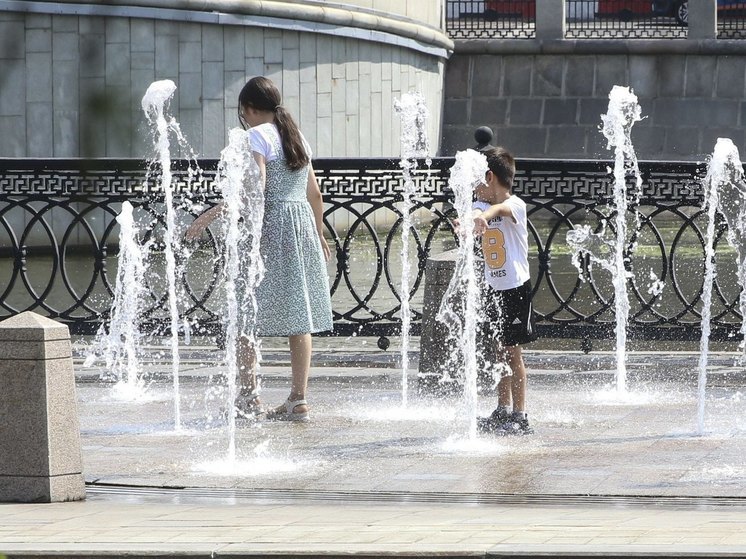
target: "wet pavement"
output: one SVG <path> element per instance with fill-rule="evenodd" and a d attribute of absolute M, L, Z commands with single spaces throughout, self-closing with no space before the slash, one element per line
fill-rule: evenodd
<path fill-rule="evenodd" d="M 144 556 L 229 556 L 304 555 L 575 556 L 594 554 L 613 556 L 746 556 L 746 371 L 734 365 L 734 354 L 711 355 L 704 431 L 697 432 L 697 354 L 684 352 L 632 353 L 629 360 L 629 392 L 621 398 L 614 388 L 614 354 L 526 350 L 529 375 L 528 412 L 536 434 L 524 437 L 470 436 L 468 416 L 458 393 L 440 394 L 418 390 L 415 352 L 406 408 L 402 408 L 402 387 L 396 352 L 376 350 L 374 340 L 357 340 L 358 347 L 320 342 L 308 388 L 312 419 L 308 424 L 239 421 L 236 433 L 237 460 L 228 460 L 229 434 L 223 415 L 225 392 L 219 352 L 211 347 L 191 347 L 183 353 L 180 397 L 183 428 L 175 430 L 173 395 L 167 364 L 154 352 L 147 367 L 154 381 L 141 402 L 127 401 L 79 359 L 75 360 L 87 498 L 85 503 L 0 506 L 0 552 L 41 556 L 56 553 L 92 557 L 140 553 Z M 262 370 L 264 402 L 273 405 L 283 402 L 289 387 L 288 353 L 282 344 L 266 345 Z M 482 387 L 477 410 L 486 415 L 496 403 L 492 389 Z"/>
<path fill-rule="evenodd" d="M 205 349 L 186 354 L 181 373 L 181 430 L 175 430 L 172 386 L 162 365 L 151 365 L 163 375 L 150 386 L 143 402 L 119 400 L 111 384 L 96 382 L 98 371 L 78 369 L 78 389 L 86 481 L 98 483 L 150 486 L 359 491 L 400 491 L 417 493 L 710 496 L 746 496 L 746 406 L 746 371 L 732 366 L 733 355 L 712 357 L 703 433 L 697 430 L 696 354 L 632 354 L 629 361 L 628 393 L 620 397 L 615 388 L 613 354 L 588 355 L 542 351 L 525 352 L 529 372 L 528 413 L 536 434 L 522 437 L 470 436 L 468 416 L 459 393 L 437 395 L 420 389 L 415 374 L 410 374 L 407 408 L 403 408 L 400 369 L 366 365 L 358 353 L 356 366 L 334 353 L 320 351 L 309 382 L 312 421 L 307 424 L 238 421 L 236 436 L 237 461 L 228 461 L 229 434 L 222 410 L 227 406 L 220 364 L 206 360 L 218 352 Z M 262 370 L 263 400 L 270 405 L 280 405 L 289 391 L 289 369 L 283 349 L 267 350 Z M 495 392 L 486 386 L 479 397 L 478 414 L 487 415 L 495 405 Z M 396 355 L 373 350 L 371 357 L 390 359 Z"/>

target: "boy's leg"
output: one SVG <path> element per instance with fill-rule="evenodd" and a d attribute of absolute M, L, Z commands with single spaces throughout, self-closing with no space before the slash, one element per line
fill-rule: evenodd
<path fill-rule="evenodd" d="M 526 398 L 527 376 L 524 362 L 522 356 L 522 350 L 520 344 L 506 348 L 507 362 L 512 372 L 510 389 L 512 398 L 513 408 L 513 412 L 525 412 L 526 408 Z"/>
<path fill-rule="evenodd" d="M 513 374 L 502 376 L 497 386 L 498 394 L 498 407 L 510 409 L 513 404 L 512 396 Z M 504 347 L 499 342 L 497 345 L 496 352 L 497 358 L 499 362 L 506 362 L 510 367 L 509 355 Z"/>

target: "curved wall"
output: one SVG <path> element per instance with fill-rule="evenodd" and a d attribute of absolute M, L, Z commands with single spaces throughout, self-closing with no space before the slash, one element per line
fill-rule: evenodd
<path fill-rule="evenodd" d="M 398 96 L 414 89 L 423 93 L 431 110 L 429 133 L 433 149 L 439 146 L 444 66 L 452 44 L 438 28 L 407 19 L 417 6 L 425 22 L 440 22 L 440 0 L 398 1 L 391 17 L 372 7 L 389 9 L 395 2 L 355 0 L 347 3 L 162 0 L 96 3 L 25 2 L 21 13 L 18 2 L 0 2 L 0 127 L 13 132 L 0 135 L 0 157 L 142 157 L 148 155 L 151 145 L 139 103 L 150 82 L 171 78 L 178 87 L 171 109 L 197 157 L 218 158 L 230 128 L 236 126 L 237 94 L 247 79 L 255 75 L 267 75 L 281 87 L 285 104 L 298 119 L 317 156 L 399 156 L 399 124 L 392 104 Z"/>

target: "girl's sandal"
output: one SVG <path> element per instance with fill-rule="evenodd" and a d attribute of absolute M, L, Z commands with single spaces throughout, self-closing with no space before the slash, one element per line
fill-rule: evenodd
<path fill-rule="evenodd" d="M 293 401 L 288 399 L 284 404 L 266 413 L 266 419 L 272 421 L 309 422 L 309 411 L 297 412 L 292 411 L 297 407 L 303 405 L 308 406 L 307 401 L 304 399 Z"/>
<path fill-rule="evenodd" d="M 235 419 L 254 420 L 258 420 L 264 415 L 265 411 L 259 400 L 259 394 L 255 392 L 248 394 L 239 394 L 234 401 L 233 411 Z M 228 418 L 228 412 L 224 407 L 222 411 L 226 421 Z"/>

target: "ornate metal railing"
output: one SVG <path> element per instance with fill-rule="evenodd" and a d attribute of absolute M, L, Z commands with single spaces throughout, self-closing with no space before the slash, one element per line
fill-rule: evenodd
<path fill-rule="evenodd" d="M 135 206 L 138 223 L 144 224 L 144 238 L 150 241 L 148 284 L 150 296 L 145 322 L 154 328 L 166 322 L 162 248 L 163 204 L 156 172 L 147 177 L 145 162 L 134 160 L 0 160 L 0 318 L 30 309 L 67 323 L 75 333 L 92 333 L 108 317 L 117 260 L 118 226 L 115 219 L 125 199 Z M 539 327 L 544 336 L 602 338 L 611 335 L 615 321 L 611 278 L 603 270 L 581 263 L 585 281 L 579 276 L 566 241 L 566 231 L 578 224 L 590 224 L 594 230 L 613 227 L 609 162 L 519 160 L 515 191 L 528 202 L 531 265 Z M 401 174 L 397 161 L 385 159 L 318 159 L 314 163 L 326 201 L 325 224 L 334 255 L 329 268 L 336 335 L 394 336 L 399 328 L 399 281 Z M 703 267 L 704 215 L 701 208 L 701 164 L 643 162 L 644 195 L 638 209 L 643 224 L 630 257 L 631 335 L 646 338 L 693 339 L 699 335 Z M 451 158 L 436 158 L 429 169 L 422 162 L 414 177 L 420 189 L 415 205 L 411 252 L 417 260 L 412 284 L 413 332 L 418 334 L 421 316 L 423 279 L 428 256 L 455 247 L 447 182 Z M 218 332 L 221 312 L 219 235 L 210 233 L 198 247 L 191 247 L 181 282 L 183 315 L 194 329 Z M 734 252 L 727 246 L 722 221 L 718 226 L 717 249 L 718 276 L 713 299 L 713 340 L 728 340 L 738 336 L 740 321 Z M 217 161 L 199 161 L 199 173 L 184 160 L 173 162 L 177 200 L 192 200 L 178 209 L 187 220 L 218 200 L 213 183 Z"/>
<path fill-rule="evenodd" d="M 446 0 L 446 29 L 450 37 L 457 39 L 487 39 L 491 38 L 510 39 L 529 39 L 535 37 L 535 15 L 536 9 L 535 0 L 496 0 L 492 1 L 478 0 Z"/>
<path fill-rule="evenodd" d="M 687 38 L 687 11 L 675 0 L 565 0 L 566 24 L 566 39 L 658 39 Z M 536 11 L 541 9 L 535 0 L 446 0 L 446 30 L 453 39 L 533 39 L 536 35 Z M 744 10 L 739 11 L 719 9 L 719 38 L 744 39 Z"/>

